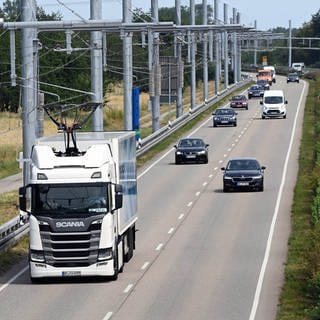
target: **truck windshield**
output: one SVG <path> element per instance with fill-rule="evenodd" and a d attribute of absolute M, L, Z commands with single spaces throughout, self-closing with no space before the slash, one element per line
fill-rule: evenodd
<path fill-rule="evenodd" d="M 64 184 L 45 184 L 41 185 L 34 185 L 32 194 L 33 202 L 33 210 L 35 214 L 39 214 L 54 215 L 84 213 L 82 214 L 93 215 L 107 213 L 109 205 L 107 189 L 107 184 L 72 184 L 68 185 Z"/>

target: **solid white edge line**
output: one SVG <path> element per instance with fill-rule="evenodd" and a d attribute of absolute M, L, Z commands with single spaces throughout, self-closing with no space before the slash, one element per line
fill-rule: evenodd
<path fill-rule="evenodd" d="M 0 287 L 0 292 L 4 290 L 7 287 L 14 281 L 22 274 L 26 271 L 28 270 L 29 266 L 27 266 L 20 271 L 6 283 Z"/>
<path fill-rule="evenodd" d="M 298 117 L 305 88 L 305 82 L 304 84 L 303 90 L 300 97 L 298 107 L 296 113 L 293 127 L 289 145 L 284 166 L 282 177 L 277 199 L 273 216 L 268 237 L 266 248 L 263 261 L 260 272 L 257 284 L 254 298 L 253 303 L 250 314 L 249 320 L 254 320 L 258 306 L 261 293 L 262 287 L 267 265 L 269 258 L 271 249 L 272 239 L 279 210 L 281 199 L 285 181 L 289 160 L 290 155 L 293 143 L 297 122 Z"/>
<path fill-rule="evenodd" d="M 180 221 L 184 216 L 184 214 L 180 214 L 178 218 Z"/>
<path fill-rule="evenodd" d="M 174 229 L 173 227 L 169 229 L 168 234 L 169 234 L 173 233 Z"/>
<path fill-rule="evenodd" d="M 149 263 L 150 262 L 145 262 L 141 268 L 141 270 L 144 270 L 148 267 Z"/>

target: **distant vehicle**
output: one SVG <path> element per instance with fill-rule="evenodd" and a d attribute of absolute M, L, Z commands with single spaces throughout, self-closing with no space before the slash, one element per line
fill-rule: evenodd
<path fill-rule="evenodd" d="M 217 108 L 213 114 L 213 127 L 217 127 L 219 125 L 228 125 L 237 126 L 237 112 L 235 112 L 233 108 L 224 108 L 220 107 L 222 108 Z"/>
<path fill-rule="evenodd" d="M 256 83 L 264 88 L 264 90 L 268 90 L 270 89 L 270 85 L 268 81 L 266 80 L 257 80 L 257 81 Z"/>
<path fill-rule="evenodd" d="M 296 73 L 289 73 L 287 76 L 287 83 L 291 82 L 295 82 L 299 83 L 299 75 Z"/>
<path fill-rule="evenodd" d="M 292 69 L 296 71 L 301 72 L 303 71 L 305 66 L 304 63 L 305 62 L 299 62 L 297 63 L 292 63 Z"/>
<path fill-rule="evenodd" d="M 261 69 L 262 70 L 258 70 L 257 76 L 257 80 L 266 80 L 268 81 L 270 86 L 272 85 L 273 81 L 273 77 L 272 72 L 271 70 L 267 70 Z"/>
<path fill-rule="evenodd" d="M 175 155 L 175 163 L 177 164 L 186 163 L 184 162 L 208 163 L 208 150 L 209 144 L 207 144 L 200 138 L 184 138 L 180 140 L 179 140 L 178 144 L 173 147 L 176 148 Z"/>
<path fill-rule="evenodd" d="M 272 82 L 275 83 L 276 83 L 276 72 L 274 66 L 264 66 L 263 69 L 266 70 L 270 70 L 272 73 Z"/>
<path fill-rule="evenodd" d="M 270 90 L 265 92 L 262 100 L 260 103 L 262 106 L 261 115 L 262 119 L 269 118 L 280 118 L 278 117 L 286 118 L 286 104 L 288 103 L 284 96 L 283 90 Z"/>
<path fill-rule="evenodd" d="M 264 93 L 264 91 L 265 91 L 263 87 L 259 85 L 252 85 L 248 90 L 248 98 L 251 99 L 253 97 L 263 97 Z"/>
<path fill-rule="evenodd" d="M 244 95 L 234 95 L 230 100 L 230 107 L 235 108 L 246 108 L 244 109 L 248 110 L 248 101 L 246 96 Z"/>
<path fill-rule="evenodd" d="M 223 191 L 227 192 L 231 190 L 242 190 L 247 189 L 260 191 L 264 191 L 264 170 L 267 168 L 264 166 L 260 166 L 259 162 L 255 158 L 247 157 L 241 158 L 236 158 L 229 160 L 226 167 L 222 167 L 221 170 L 224 171 L 223 178 Z"/>

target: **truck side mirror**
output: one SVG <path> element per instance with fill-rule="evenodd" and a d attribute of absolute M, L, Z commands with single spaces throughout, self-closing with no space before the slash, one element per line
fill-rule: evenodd
<path fill-rule="evenodd" d="M 24 187 L 20 187 L 19 190 L 19 204 L 20 210 L 24 211 L 25 213 L 26 209 L 26 202 L 27 204 L 26 197 L 26 188 Z"/>
<path fill-rule="evenodd" d="M 123 189 L 122 185 L 118 184 L 115 184 L 115 206 L 114 210 L 116 210 L 122 208 L 123 204 Z"/>

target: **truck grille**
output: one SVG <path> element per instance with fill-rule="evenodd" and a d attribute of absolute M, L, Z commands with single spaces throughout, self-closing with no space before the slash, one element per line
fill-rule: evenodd
<path fill-rule="evenodd" d="M 91 224 L 88 229 L 89 230 L 78 232 L 56 232 L 51 229 L 50 225 L 39 225 L 41 238 L 46 262 L 48 264 L 55 267 L 80 267 L 88 266 L 97 262 L 98 250 L 101 231 L 101 223 L 97 224 Z"/>

